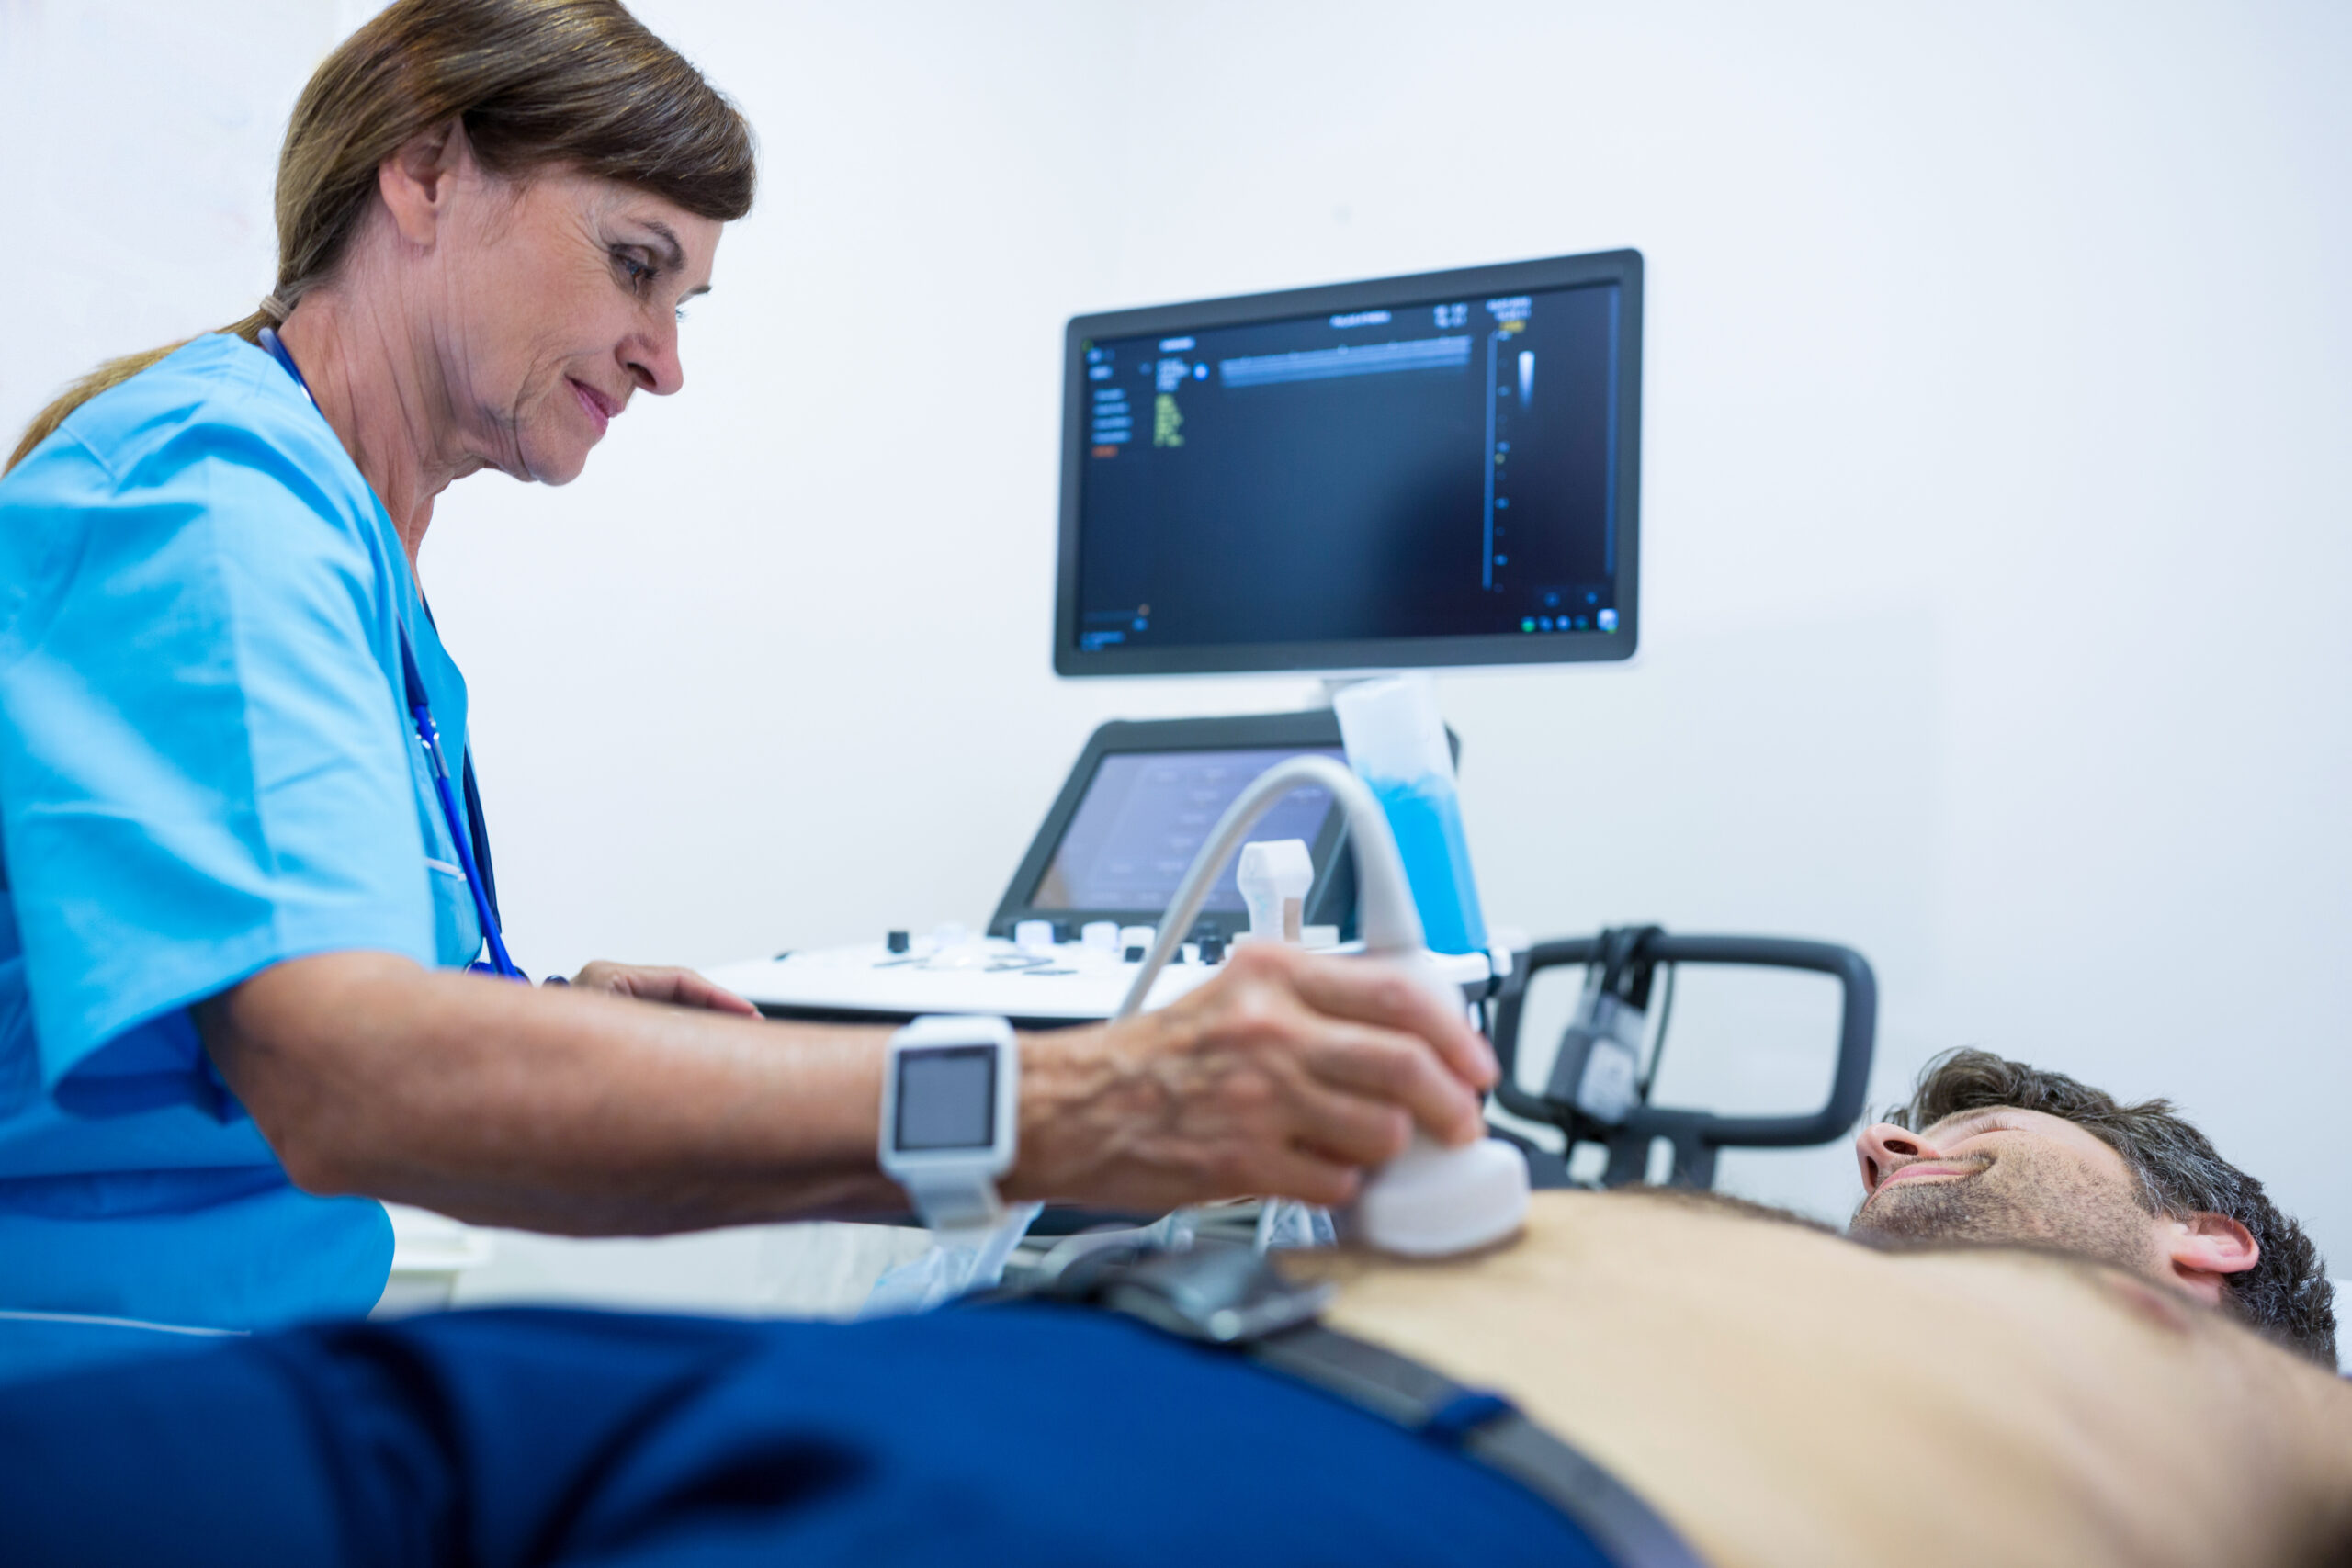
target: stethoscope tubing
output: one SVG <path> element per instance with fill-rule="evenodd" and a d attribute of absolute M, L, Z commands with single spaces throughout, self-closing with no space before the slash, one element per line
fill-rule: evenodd
<path fill-rule="evenodd" d="M 513 963 L 503 941 L 501 923 L 490 901 L 478 863 L 467 818 L 458 807 L 428 697 L 405 627 L 396 618 L 407 703 L 417 739 L 425 754 L 435 794 L 490 954 L 489 963 L 474 963 L 469 968 L 527 983 L 527 976 Z M 272 355 L 316 407 L 316 400 L 294 360 L 273 328 L 264 327 L 259 333 L 260 346 Z"/>
<path fill-rule="evenodd" d="M 403 631 L 401 644 L 410 707 L 417 737 L 426 755 L 435 789 L 491 955 L 488 971 L 506 978 L 527 979 L 509 957 L 496 914 L 491 908 L 464 818 L 459 810 L 437 729 Z"/>

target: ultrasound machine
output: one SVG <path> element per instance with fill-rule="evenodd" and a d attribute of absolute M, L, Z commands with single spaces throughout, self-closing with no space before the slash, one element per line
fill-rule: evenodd
<path fill-rule="evenodd" d="M 1327 695 L 1353 677 L 1395 671 L 1628 660 L 1639 646 L 1639 479 L 1644 263 L 1638 252 L 1625 250 L 1077 317 L 1067 325 L 1054 667 L 1066 679 L 1287 671 L 1324 676 Z M 1539 1186 L 1566 1180 L 1561 1138 L 1607 1146 L 1610 1181 L 1638 1179 L 1654 1139 L 1672 1145 L 1675 1179 L 1709 1184 L 1718 1146 L 1826 1142 L 1858 1114 L 1871 1048 L 1874 992 L 1860 955 L 1823 944 L 1679 936 L 1641 929 L 1531 947 L 1506 940 L 1431 958 L 1514 1062 L 1521 988 L 1532 969 L 1583 966 L 1586 996 L 1544 1089 L 1505 1083 L 1498 1108 L 1560 1132 L 1526 1147 Z M 1111 1018 L 1137 977 L 1179 883 L 1221 815 L 1270 764 L 1306 753 L 1346 761 L 1339 722 L 1328 705 L 1297 713 L 1102 724 L 1086 744 L 984 930 L 890 931 L 865 942 L 712 969 L 709 976 L 779 1019 L 877 1022 L 976 1013 L 1040 1029 Z M 1654 978 L 1680 963 L 1758 964 L 1819 970 L 1841 980 L 1846 1004 L 1827 1103 L 1800 1117 L 1733 1119 L 1646 1104 L 1665 1019 L 1647 1016 Z M 1354 946 L 1357 897 L 1341 813 L 1327 790 L 1299 788 L 1257 825 L 1256 839 L 1303 840 L 1315 873 L 1295 940 L 1342 953 Z M 1208 979 L 1250 923 L 1228 863 L 1142 1002 L 1161 1007 Z"/>

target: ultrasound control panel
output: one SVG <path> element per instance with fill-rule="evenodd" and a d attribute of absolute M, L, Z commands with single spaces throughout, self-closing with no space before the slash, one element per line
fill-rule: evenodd
<path fill-rule="evenodd" d="M 1203 719 L 1109 722 L 1098 728 L 1077 760 L 985 930 L 916 923 L 842 947 L 797 952 L 709 970 L 708 977 L 753 1001 L 770 1017 L 875 1022 L 941 1012 L 1007 1016 L 1020 1027 L 1055 1027 L 1106 1018 L 1119 1006 L 1177 886 L 1219 817 L 1266 767 L 1296 754 L 1344 755 L 1335 714 L 1327 710 Z M 1251 837 L 1306 840 L 1317 873 L 1304 910 L 1308 946 L 1345 952 L 1353 946 L 1354 879 L 1341 815 L 1325 791 L 1301 789 L 1276 805 Z M 1227 865 L 1176 956 L 1156 978 L 1147 1007 L 1164 1006 L 1212 976 L 1250 919 Z M 1494 973 L 1487 953 L 1433 960 L 1469 997 L 1484 995 Z"/>

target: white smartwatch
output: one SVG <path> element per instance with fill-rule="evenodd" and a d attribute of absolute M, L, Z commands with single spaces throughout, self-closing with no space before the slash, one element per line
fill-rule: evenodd
<path fill-rule="evenodd" d="M 893 1034 L 888 1045 L 881 1103 L 878 1163 L 906 1191 L 917 1213 L 933 1231 L 950 1234 L 985 1232 L 1004 1216 L 994 1181 L 1012 1166 L 1017 1149 L 1020 1053 L 1007 1020 L 990 1017 L 930 1016 L 917 1019 Z"/>

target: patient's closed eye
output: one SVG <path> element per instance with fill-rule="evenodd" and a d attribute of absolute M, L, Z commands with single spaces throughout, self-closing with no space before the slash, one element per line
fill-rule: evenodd
<path fill-rule="evenodd" d="M 1945 1151 L 1950 1151 L 1964 1144 L 1992 1133 L 2020 1130 L 2015 1122 L 1996 1115 L 1961 1122 L 1945 1131 L 1938 1140 L 1938 1147 Z"/>

